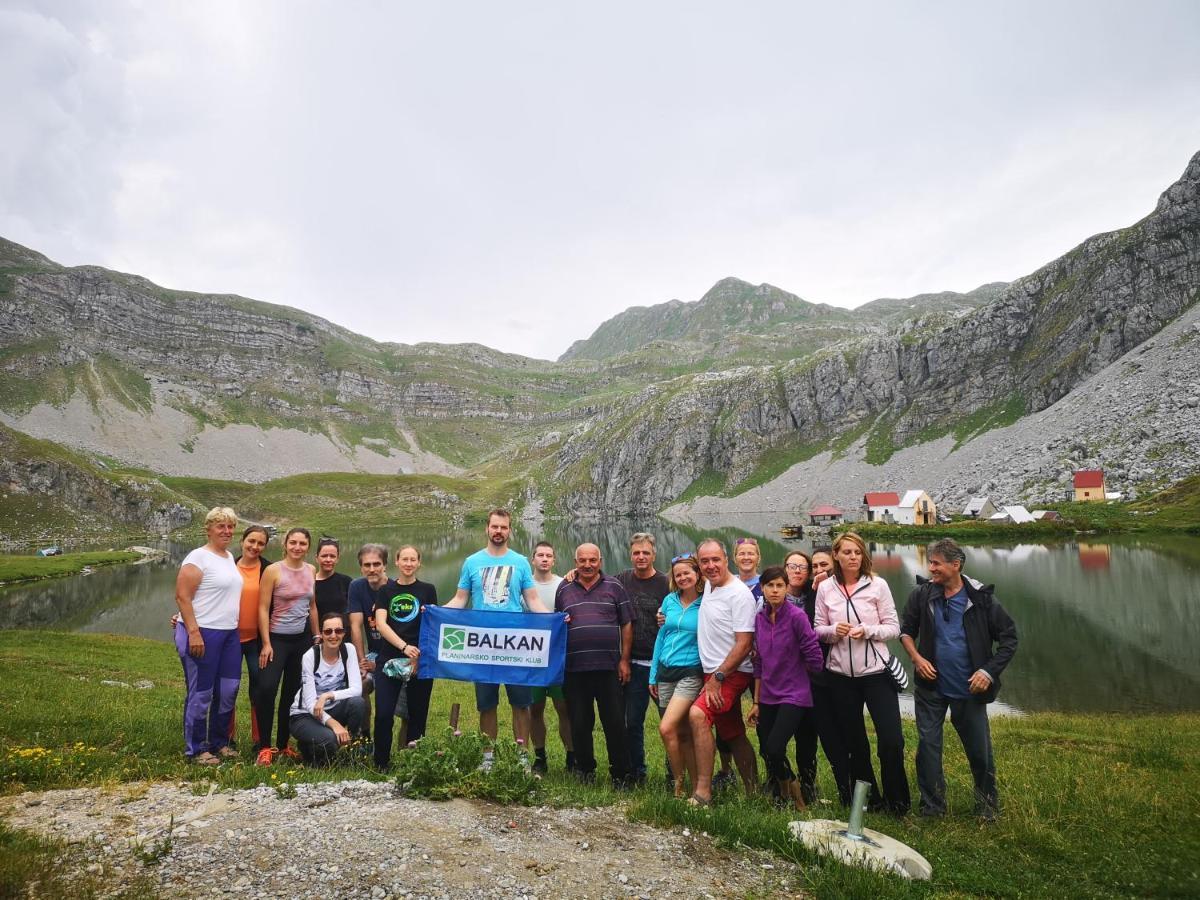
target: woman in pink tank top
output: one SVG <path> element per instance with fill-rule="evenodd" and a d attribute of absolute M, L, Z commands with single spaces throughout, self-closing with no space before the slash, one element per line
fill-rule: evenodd
<path fill-rule="evenodd" d="M 267 567 L 262 575 L 259 594 L 259 629 L 262 646 L 259 659 L 261 670 L 258 693 L 254 707 L 262 747 L 256 761 L 257 765 L 270 765 L 280 754 L 299 759 L 299 754 L 289 748 L 290 730 L 290 708 L 301 683 L 301 664 L 303 653 L 311 647 L 317 630 L 317 613 L 315 599 L 315 567 L 305 561 L 312 539 L 305 528 L 293 528 L 287 532 L 284 541 L 285 559 Z M 273 719 L 276 729 L 275 744 L 271 742 Z"/>

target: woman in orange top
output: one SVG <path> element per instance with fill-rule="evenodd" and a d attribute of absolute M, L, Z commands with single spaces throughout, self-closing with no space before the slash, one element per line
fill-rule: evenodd
<path fill-rule="evenodd" d="M 241 537 L 241 547 L 242 555 L 237 558 L 236 565 L 243 579 L 238 626 L 241 649 L 247 672 L 247 683 L 251 707 L 251 724 L 253 745 L 256 753 L 260 748 L 258 722 L 253 710 L 259 679 L 259 661 L 260 645 L 258 616 L 259 586 L 262 573 L 271 562 L 260 555 L 269 542 L 269 533 L 262 525 L 251 525 L 245 529 Z M 231 718 L 229 735 L 232 741 L 235 733 L 235 720 Z"/>

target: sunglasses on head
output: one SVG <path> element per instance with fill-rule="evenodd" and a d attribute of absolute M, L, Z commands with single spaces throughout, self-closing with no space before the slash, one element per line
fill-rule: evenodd
<path fill-rule="evenodd" d="M 694 554 L 690 553 L 686 553 L 679 555 L 672 558 L 671 563 L 673 565 L 681 561 L 692 559 L 694 559 Z"/>
<path fill-rule="evenodd" d="M 735 546 L 740 546 L 744 544 L 748 544 L 757 547 L 757 539 L 750 537 L 743 537 L 735 540 Z"/>
<path fill-rule="evenodd" d="M 337 636 L 345 634 L 345 628 L 326 628 L 322 630 L 322 634 L 326 636 Z"/>

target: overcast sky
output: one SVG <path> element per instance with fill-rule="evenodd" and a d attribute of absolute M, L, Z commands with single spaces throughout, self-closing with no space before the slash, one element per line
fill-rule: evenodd
<path fill-rule="evenodd" d="M 549 359 L 628 306 L 697 299 L 724 275 L 774 284 L 814 301 L 852 307 L 877 297 L 969 288 L 1026 274 L 1089 236 L 1139 220 L 1200 148 L 1200 2 L 1175 2 L 833 3 L 623 2 L 396 3 L 378 2 L 0 2 L 0 234 L 67 264 L 93 263 L 144 275 L 168 287 L 239 294 L 302 308 L 383 341 L 471 341 Z"/>

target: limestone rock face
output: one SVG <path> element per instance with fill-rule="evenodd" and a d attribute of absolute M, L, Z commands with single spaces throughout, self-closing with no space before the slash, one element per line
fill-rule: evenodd
<path fill-rule="evenodd" d="M 723 279 L 699 301 L 627 310 L 553 364 L 476 345 L 381 344 L 307 313 L 242 298 L 169 291 L 136 276 L 90 267 L 65 268 L 28 249 L 0 240 L 0 420 L 24 432 L 166 472 L 257 480 L 312 470 L 483 475 L 547 510 L 591 517 L 656 512 L 680 499 L 752 489 L 762 508 L 792 508 L 795 502 L 765 489 L 791 464 L 816 459 L 852 492 L 861 480 L 887 478 L 894 489 L 917 476 L 948 497 L 1015 485 L 1013 501 L 1059 491 L 1063 465 L 1106 464 L 1119 490 L 1181 477 L 1199 466 L 1200 435 L 1164 417 L 1175 411 L 1200 409 L 1200 394 L 1188 367 L 1193 333 L 1182 325 L 1200 297 L 1200 153 L 1144 220 L 1119 231 L 1097 235 L 1025 278 L 972 291 L 876 301 L 852 312 L 814 304 L 772 286 Z M 1006 433 L 1005 455 L 961 465 L 940 463 L 999 430 Z M 1076 445 L 1066 449 L 1044 417 L 1070 405 Z M 1141 417 L 1116 418 L 1126 397 L 1137 397 L 1147 410 Z M 1173 341 L 1135 355 L 1168 327 Z M 1068 404 L 1076 396 L 1104 397 L 1105 407 Z M 1007 429 L 1037 433 L 1035 449 Z M 827 489 L 823 500 L 846 502 Z"/>
<path fill-rule="evenodd" d="M 1200 299 L 1200 157 L 1197 153 L 1180 180 L 1163 194 L 1152 214 L 1132 227 L 1089 239 L 1063 257 L 1005 288 L 990 304 L 951 322 L 911 322 L 891 333 L 783 365 L 684 377 L 637 394 L 568 440 L 558 456 L 557 478 L 569 487 L 566 506 L 575 511 L 658 510 L 707 473 L 717 473 L 716 487 L 741 481 L 754 468 L 763 450 L 788 439 L 827 445 L 859 426 L 871 425 L 898 447 L 910 443 L 925 430 L 1007 401 L 1027 414 L 1045 409 L 1169 324 Z M 1196 391 L 1179 386 L 1184 405 Z"/>

